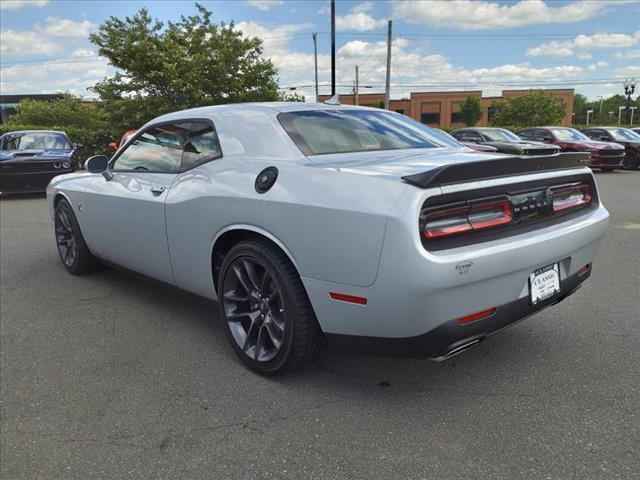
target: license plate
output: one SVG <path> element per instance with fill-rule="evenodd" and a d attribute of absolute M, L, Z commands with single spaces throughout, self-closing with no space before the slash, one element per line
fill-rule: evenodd
<path fill-rule="evenodd" d="M 560 292 L 560 281 L 559 264 L 557 263 L 536 269 L 533 273 L 531 273 L 529 278 L 530 292 L 530 299 L 532 306 L 555 295 Z"/>

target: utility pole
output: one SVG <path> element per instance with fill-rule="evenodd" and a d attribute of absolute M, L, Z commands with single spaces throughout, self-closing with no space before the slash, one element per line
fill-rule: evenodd
<path fill-rule="evenodd" d="M 336 93 L 335 76 L 335 0 L 331 0 L 331 94 L 332 98 Z"/>
<path fill-rule="evenodd" d="M 391 58 L 392 30 L 392 22 L 390 19 L 388 22 L 387 49 L 386 77 L 385 88 L 385 93 L 384 108 L 388 110 L 389 109 L 390 95 L 390 80 Z"/>
<path fill-rule="evenodd" d="M 356 65 L 355 68 L 355 87 L 354 91 L 355 95 L 354 103 L 355 105 L 359 105 L 359 96 L 358 98 L 359 92 L 358 94 L 359 88 L 359 84 L 358 69 L 358 65 Z"/>
<path fill-rule="evenodd" d="M 317 31 L 312 34 L 314 46 L 314 52 L 315 74 L 315 101 L 317 104 L 319 99 L 318 78 L 318 73 L 317 52 Z"/>

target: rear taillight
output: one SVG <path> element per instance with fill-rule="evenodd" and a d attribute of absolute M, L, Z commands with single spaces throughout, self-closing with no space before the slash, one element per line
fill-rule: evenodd
<path fill-rule="evenodd" d="M 510 201 L 506 199 L 498 200 L 484 201 L 425 213 L 423 235 L 427 239 L 440 238 L 471 231 L 475 231 L 510 223 L 512 219 L 512 210 Z"/>
<path fill-rule="evenodd" d="M 565 210 L 590 204 L 592 199 L 592 190 L 590 186 L 586 184 L 573 184 L 550 188 L 549 192 L 551 196 L 553 213 L 565 211 Z"/>

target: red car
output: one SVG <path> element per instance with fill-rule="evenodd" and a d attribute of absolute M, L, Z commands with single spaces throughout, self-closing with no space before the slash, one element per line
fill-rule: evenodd
<path fill-rule="evenodd" d="M 113 142 L 109 144 L 109 147 L 115 151 L 116 151 L 126 143 L 136 132 L 136 130 L 128 130 L 122 137 L 119 143 Z"/>
<path fill-rule="evenodd" d="M 590 152 L 590 167 L 608 171 L 619 169 L 625 156 L 625 149 L 622 145 L 611 142 L 596 141 L 591 139 L 579 131 L 575 129 L 567 127 L 538 127 L 534 128 L 527 128 L 517 134 L 524 139 L 559 145 L 564 152 Z"/>

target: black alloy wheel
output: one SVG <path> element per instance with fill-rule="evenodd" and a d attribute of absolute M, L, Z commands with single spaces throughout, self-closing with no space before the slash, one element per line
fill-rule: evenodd
<path fill-rule="evenodd" d="M 233 261 L 224 280 L 223 293 L 223 302 L 228 326 L 236 343 L 248 357 L 259 362 L 266 362 L 272 360 L 278 353 L 282 347 L 285 331 L 285 311 L 280 286 L 259 260 L 249 257 L 241 257 Z"/>
<path fill-rule="evenodd" d="M 226 331 L 233 348 L 247 366 L 265 375 L 278 375 L 294 369 L 311 358 L 316 349 L 321 332 L 299 274 L 287 256 L 275 245 L 265 240 L 257 239 L 239 242 L 225 256 L 217 284 L 220 313 L 226 324 Z"/>
<path fill-rule="evenodd" d="M 55 222 L 55 233 L 57 246 L 60 257 L 65 267 L 70 268 L 77 262 L 77 257 L 78 253 L 77 249 L 76 238 L 67 209 L 57 209 L 54 222 Z"/>
<path fill-rule="evenodd" d="M 72 274 L 84 274 L 101 268 L 102 266 L 96 259 L 89 250 L 86 244 L 75 215 L 71 206 L 66 199 L 61 199 L 56 204 L 54 212 L 54 228 L 56 244 L 60 258 L 65 268 Z"/>

